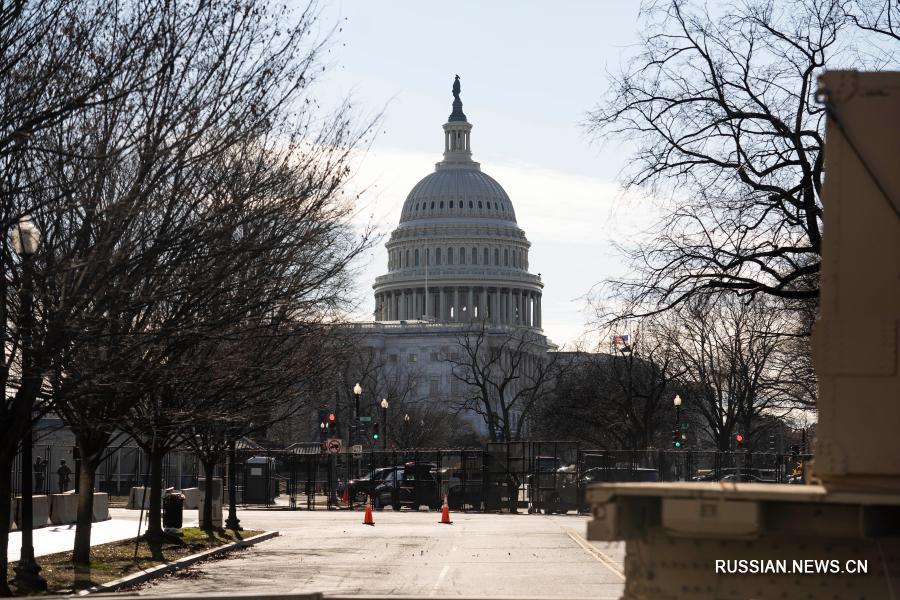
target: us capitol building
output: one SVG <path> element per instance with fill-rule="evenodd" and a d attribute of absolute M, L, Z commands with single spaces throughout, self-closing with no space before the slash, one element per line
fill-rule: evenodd
<path fill-rule="evenodd" d="M 541 277 L 528 272 L 530 244 L 516 220 L 514 205 L 500 183 L 482 171 L 479 163 L 472 160 L 471 137 L 473 126 L 464 115 L 458 75 L 454 82 L 452 112 L 443 127 L 443 157 L 432 172 L 416 183 L 404 202 L 399 223 L 386 244 L 388 255 L 388 272 L 376 278 L 374 323 L 355 323 L 371 352 L 376 352 L 387 365 L 396 364 L 398 368 L 417 368 L 423 380 L 416 394 L 418 401 L 448 400 L 460 393 L 450 365 L 444 358 L 459 348 L 461 334 L 474 327 L 484 327 L 487 335 L 505 335 L 524 327 L 542 340 Z"/>

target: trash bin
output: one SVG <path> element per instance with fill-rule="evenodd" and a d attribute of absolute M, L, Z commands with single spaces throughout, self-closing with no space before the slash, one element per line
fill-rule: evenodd
<path fill-rule="evenodd" d="M 181 492 L 170 492 L 163 497 L 163 527 L 166 529 L 178 529 L 182 528 L 185 497 Z"/>

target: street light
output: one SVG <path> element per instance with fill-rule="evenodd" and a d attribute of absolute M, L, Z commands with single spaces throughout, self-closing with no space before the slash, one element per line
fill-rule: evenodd
<path fill-rule="evenodd" d="M 349 442 L 351 446 L 354 444 L 354 433 L 359 429 L 359 413 L 360 397 L 362 393 L 362 386 L 357 382 L 352 389 L 352 391 L 355 397 L 355 412 L 354 417 L 350 424 L 350 431 L 348 432 Z"/>
<path fill-rule="evenodd" d="M 673 400 L 673 404 L 676 410 L 675 421 L 675 426 L 673 432 L 673 444 L 676 449 L 682 448 L 683 442 L 683 435 L 681 431 L 680 418 L 680 408 L 683 401 L 677 393 Z"/>
<path fill-rule="evenodd" d="M 404 446 L 406 449 L 409 445 L 409 426 L 411 418 L 408 413 L 404 415 Z"/>
<path fill-rule="evenodd" d="M 236 454 L 237 430 L 231 430 L 229 437 L 228 460 L 228 491 L 229 497 L 228 516 L 225 523 L 226 528 L 235 531 L 242 531 L 243 529 L 240 525 L 240 521 L 237 516 L 236 507 L 236 501 L 237 487 L 236 476 L 237 472 L 236 465 Z M 210 478 L 213 474 L 207 474 Z"/>
<path fill-rule="evenodd" d="M 359 419 L 359 409 L 360 397 L 362 392 L 362 388 L 360 384 L 356 383 L 353 388 L 353 393 L 355 396 L 355 419 Z"/>
<path fill-rule="evenodd" d="M 39 232 L 29 217 L 25 215 L 12 230 L 12 246 L 21 259 L 20 318 L 19 326 L 22 345 L 22 387 L 27 389 L 36 383 L 30 380 L 35 377 L 34 352 L 32 336 L 34 327 L 33 300 L 33 258 L 40 242 Z M 22 497 L 21 524 L 22 537 L 20 559 L 15 569 L 15 578 L 20 588 L 37 591 L 47 591 L 47 582 L 40 574 L 41 568 L 35 561 L 33 543 L 33 504 L 32 455 L 33 433 L 32 429 L 33 405 L 30 390 L 24 396 L 26 403 L 25 412 L 28 416 L 29 422 L 22 441 L 21 476 Z"/>
<path fill-rule="evenodd" d="M 384 425 L 383 438 L 383 450 L 387 450 L 387 437 L 388 433 L 387 418 L 387 412 L 389 404 L 387 399 L 382 399 L 380 404 L 383 410 L 383 421 Z"/>

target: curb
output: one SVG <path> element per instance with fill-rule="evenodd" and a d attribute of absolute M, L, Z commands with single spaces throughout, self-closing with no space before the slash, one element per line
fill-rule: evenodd
<path fill-rule="evenodd" d="M 207 558 L 257 544 L 279 536 L 279 531 L 272 531 L 255 536 L 178 559 L 172 562 L 159 565 L 122 578 L 101 584 L 79 591 L 76 595 L 81 596 L 95 593 L 112 592 L 124 587 L 140 584 L 191 565 Z"/>

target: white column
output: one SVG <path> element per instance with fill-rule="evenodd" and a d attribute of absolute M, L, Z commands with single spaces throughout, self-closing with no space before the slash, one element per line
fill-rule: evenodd
<path fill-rule="evenodd" d="M 518 325 L 523 325 L 523 317 L 524 315 L 522 307 L 522 290 L 516 290 L 516 310 L 517 314 L 516 323 Z"/>
<path fill-rule="evenodd" d="M 482 320 L 487 318 L 487 288 L 482 286 L 479 296 L 479 316 Z"/>
<path fill-rule="evenodd" d="M 529 291 L 526 297 L 526 314 L 527 318 L 528 326 L 532 327 L 534 326 L 533 305 L 533 294 Z"/>
<path fill-rule="evenodd" d="M 469 285 L 468 291 L 467 312 L 467 320 L 472 321 L 474 318 L 474 292 L 473 288 Z"/>

